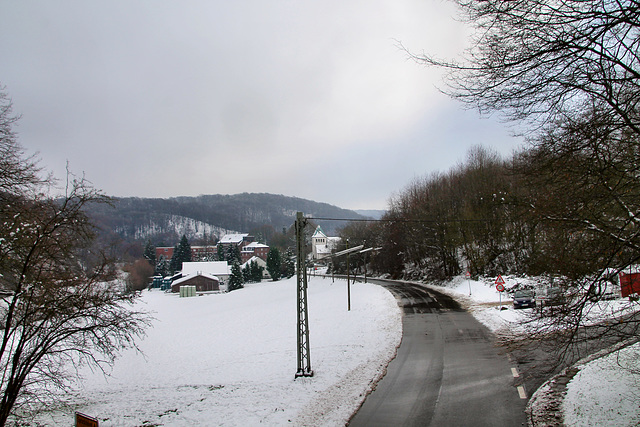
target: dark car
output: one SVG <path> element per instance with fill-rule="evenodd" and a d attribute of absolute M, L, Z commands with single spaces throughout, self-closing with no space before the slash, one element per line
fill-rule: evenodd
<path fill-rule="evenodd" d="M 546 295 L 543 301 L 543 305 L 548 306 L 553 306 L 564 305 L 566 301 L 565 302 L 565 297 L 564 293 L 561 288 L 555 287 L 550 288 L 546 289 Z"/>
<path fill-rule="evenodd" d="M 527 290 L 517 290 L 513 295 L 513 301 L 514 309 L 523 308 L 532 308 L 536 307 L 535 295 L 533 291 Z"/>

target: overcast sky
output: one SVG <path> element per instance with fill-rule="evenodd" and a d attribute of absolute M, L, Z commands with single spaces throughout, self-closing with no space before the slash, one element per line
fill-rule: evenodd
<path fill-rule="evenodd" d="M 17 130 L 21 144 L 31 152 L 38 151 L 44 165 L 62 179 L 68 161 L 72 172 L 85 175 L 96 187 L 113 196 L 168 197 L 186 195 L 264 192 L 300 197 L 353 209 L 385 209 L 388 198 L 416 177 L 446 170 L 464 159 L 469 147 L 480 144 L 507 155 L 521 143 L 498 118 L 481 118 L 439 92 L 440 74 L 408 60 L 398 43 L 416 53 L 427 52 L 454 58 L 466 44 L 466 30 L 455 19 L 456 9 L 444 0 L 324 0 L 320 1 L 262 0 L 219 1 L 215 0 L 0 0 L 0 80 L 21 117 Z"/>

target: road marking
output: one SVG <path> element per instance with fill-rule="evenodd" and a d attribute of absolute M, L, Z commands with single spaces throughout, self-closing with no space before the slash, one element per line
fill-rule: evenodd
<path fill-rule="evenodd" d="M 517 368 L 513 367 L 511 369 L 512 374 L 514 378 L 518 378 L 519 376 L 519 374 Z"/>
<path fill-rule="evenodd" d="M 520 398 L 522 399 L 526 399 L 527 397 L 526 393 L 523 386 L 518 386 L 517 388 L 519 395 Z"/>

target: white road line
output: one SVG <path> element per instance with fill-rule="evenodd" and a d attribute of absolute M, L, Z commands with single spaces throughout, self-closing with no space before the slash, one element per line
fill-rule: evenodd
<path fill-rule="evenodd" d="M 519 376 L 519 374 L 517 368 L 513 367 L 511 369 L 512 374 L 514 378 L 518 378 Z"/>
<path fill-rule="evenodd" d="M 526 393 L 523 386 L 518 386 L 517 388 L 519 395 L 520 398 L 522 399 L 526 399 L 527 397 Z"/>

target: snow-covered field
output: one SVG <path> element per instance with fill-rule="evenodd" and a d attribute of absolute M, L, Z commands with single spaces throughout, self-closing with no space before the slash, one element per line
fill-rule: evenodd
<path fill-rule="evenodd" d="M 309 282 L 309 324 L 313 377 L 294 379 L 297 370 L 296 317 L 296 279 L 248 285 L 243 289 L 224 294 L 212 294 L 188 298 L 156 291 L 144 291 L 141 303 L 157 318 L 140 346 L 144 354 L 128 351 L 124 352 L 107 379 L 99 372 L 82 372 L 85 378 L 79 390 L 66 398 L 67 407 L 40 417 L 37 421 L 48 425 L 72 425 L 74 410 L 98 419 L 101 426 L 182 426 L 323 425 L 332 426 L 345 424 L 394 355 L 401 338 L 401 313 L 393 296 L 381 287 L 361 283 L 351 285 L 351 311 L 347 311 L 346 281 L 312 277 Z"/>
<path fill-rule="evenodd" d="M 38 422 L 47 425 L 71 425 L 74 410 L 99 418 L 100 426 L 291 425 L 335 426 L 345 424 L 394 355 L 401 338 L 401 313 L 394 298 L 383 288 L 369 284 L 355 283 L 351 289 L 351 311 L 347 311 L 346 281 L 312 276 L 309 282 L 309 322 L 313 378 L 296 378 L 296 326 L 295 279 L 251 285 L 240 291 L 184 298 L 156 291 L 144 292 L 141 302 L 157 318 L 140 346 L 145 355 L 130 351 L 124 352 L 107 379 L 101 373 L 84 371 L 84 380 L 76 392 L 64 398 L 67 406 L 39 417 Z M 640 377 L 621 370 L 618 362 L 626 363 L 637 347 L 614 353 L 604 358 L 584 363 L 568 385 L 563 407 L 566 425 L 638 425 L 640 410 L 637 405 Z M 528 310 L 513 310 L 511 301 L 496 291 L 492 283 L 457 278 L 446 286 L 436 288 L 454 296 L 492 331 L 518 327 Z M 629 306 L 625 300 L 617 300 L 600 308 L 603 315 Z M 505 277 L 508 287 L 531 279 Z M 501 299 L 506 311 L 496 305 Z"/>

